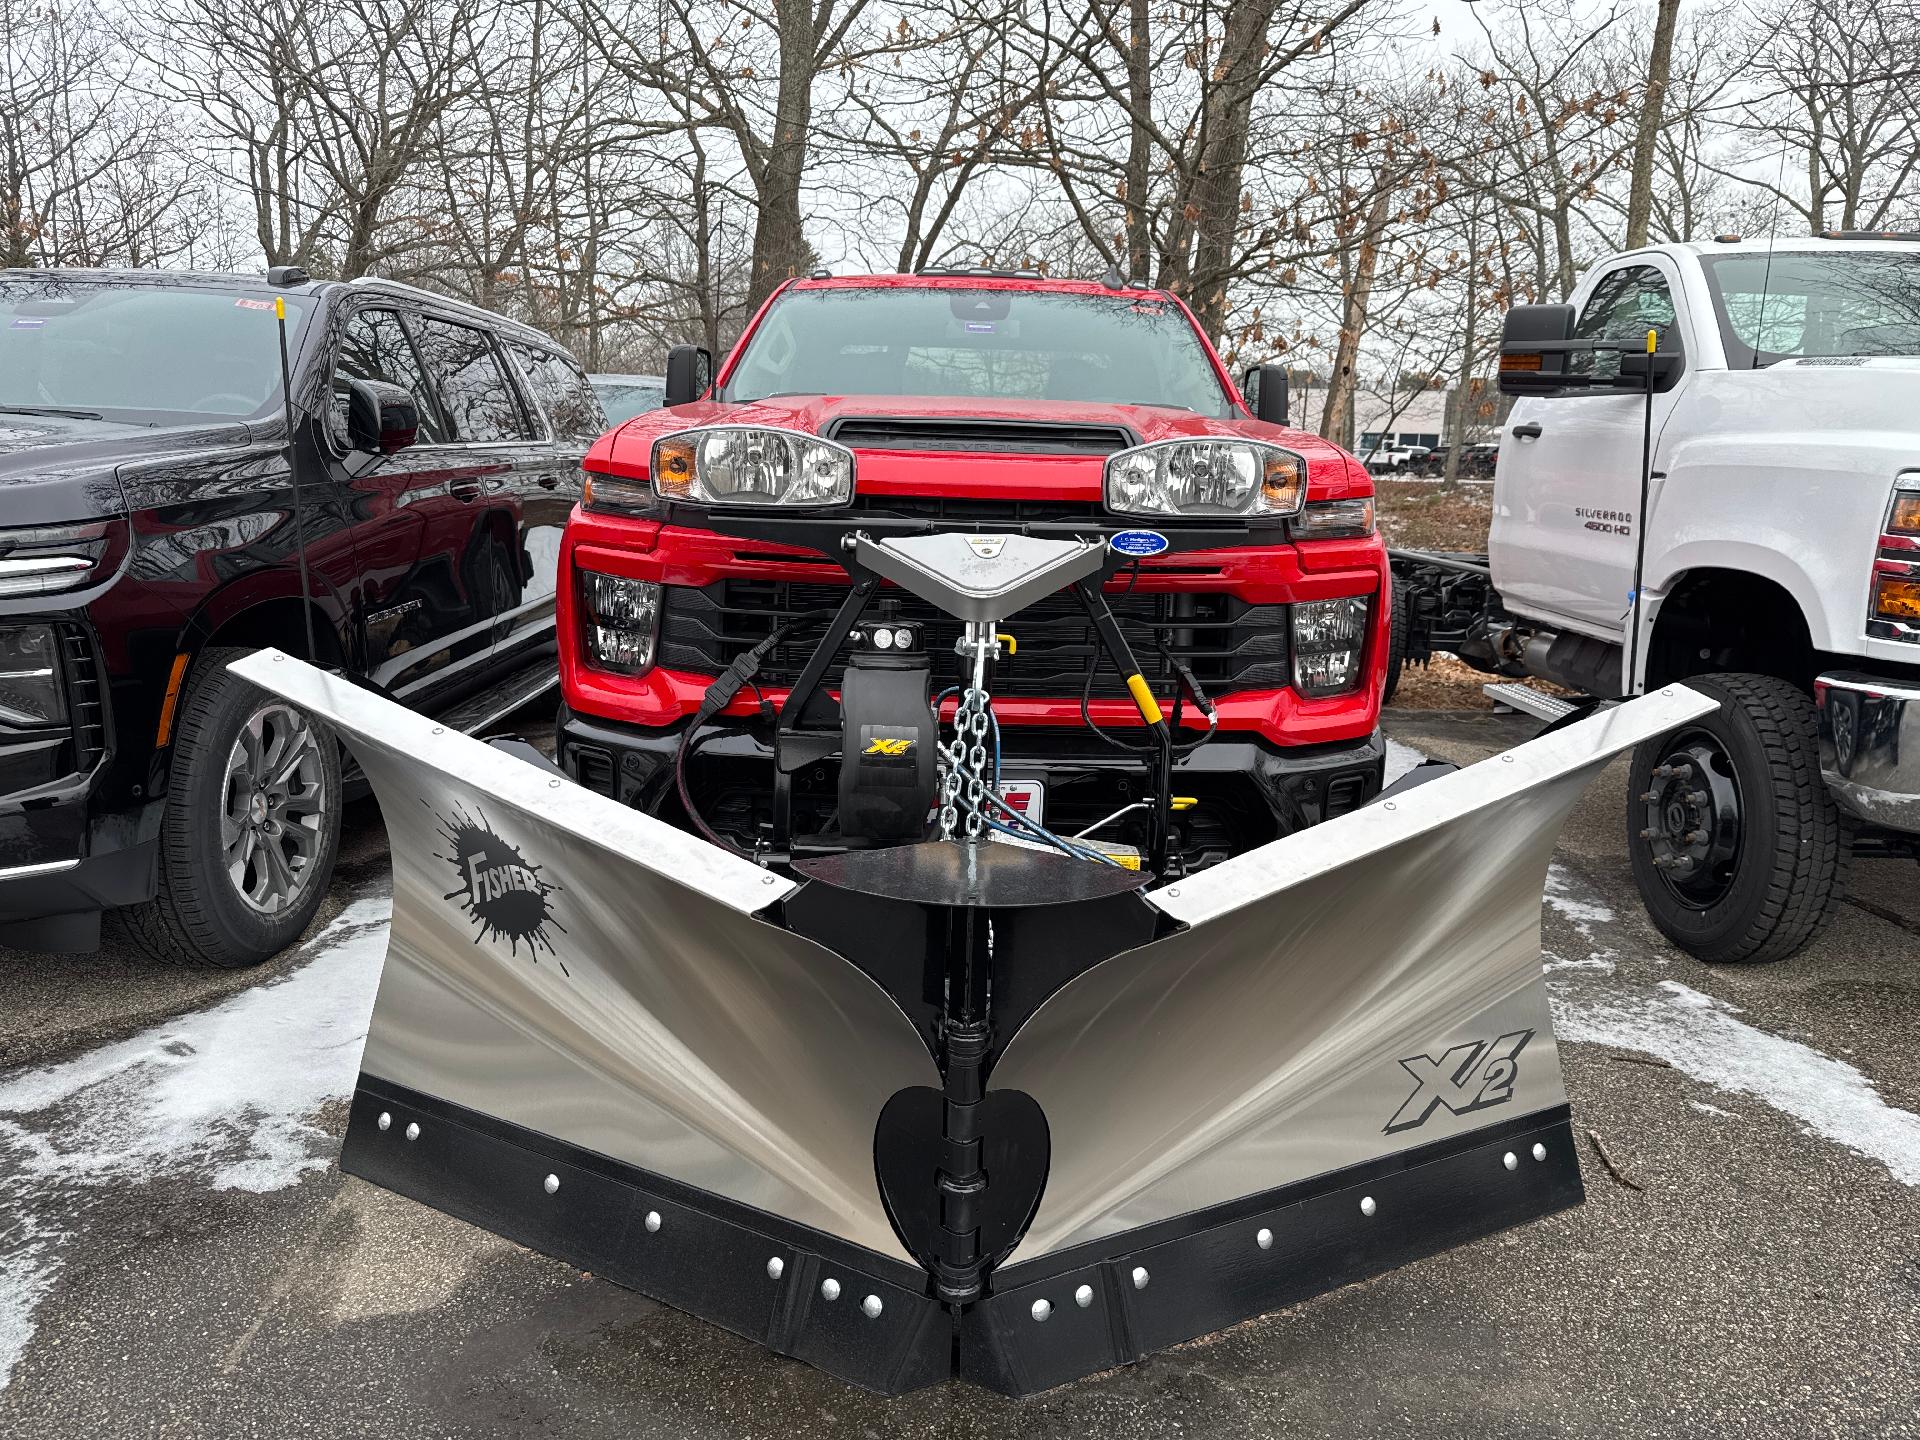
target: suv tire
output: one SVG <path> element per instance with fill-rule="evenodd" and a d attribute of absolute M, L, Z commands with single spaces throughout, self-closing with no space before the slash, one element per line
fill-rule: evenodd
<path fill-rule="evenodd" d="M 1390 608 L 1390 635 L 1385 680 L 1381 702 L 1384 707 L 1392 702 L 1402 672 L 1410 620 L 1408 591 L 1402 586 L 1395 584 L 1392 589 Z"/>
<path fill-rule="evenodd" d="M 223 647 L 206 650 L 198 659 L 175 726 L 166 808 L 159 840 L 157 893 L 152 900 L 124 912 L 127 932 L 141 951 L 162 963 L 236 969 L 260 964 L 300 937 L 325 897 L 338 848 L 342 805 L 340 753 L 331 732 L 296 708 L 232 675 L 226 665 L 251 650 Z"/>
<path fill-rule="evenodd" d="M 1789 682 L 1755 673 L 1690 677 L 1685 683 L 1720 702 L 1718 710 L 1635 750 L 1630 768 L 1627 829 L 1634 876 L 1651 920 L 1672 942 L 1705 962 L 1771 962 L 1794 955 L 1827 923 L 1845 895 L 1852 857 L 1852 821 L 1837 808 L 1821 777 L 1814 709 L 1810 697 Z"/>

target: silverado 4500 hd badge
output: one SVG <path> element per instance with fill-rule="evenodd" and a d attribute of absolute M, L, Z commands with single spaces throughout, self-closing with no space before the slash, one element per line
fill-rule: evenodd
<path fill-rule="evenodd" d="M 511 953 L 515 954 L 523 940 L 537 964 L 539 948 L 555 954 L 549 929 L 566 932 L 553 916 L 551 897 L 562 888 L 540 877 L 541 867 L 526 861 L 517 849 L 492 832 L 483 815 L 476 819 L 456 806 L 452 817 L 436 816 L 452 852 L 437 856 L 451 864 L 462 882 L 442 898 L 455 901 L 480 929 L 475 941 L 494 935 L 508 939 Z M 570 973 L 555 955 L 563 974 Z"/>
<path fill-rule="evenodd" d="M 1421 1053 L 1398 1062 L 1416 1082 L 1413 1092 L 1384 1127 L 1384 1134 L 1420 1127 L 1442 1105 L 1455 1115 L 1463 1115 L 1511 1100 L 1517 1079 L 1519 1055 L 1534 1034 L 1532 1029 L 1505 1034 L 1492 1041 L 1471 1041 L 1452 1047 L 1437 1059 Z"/>

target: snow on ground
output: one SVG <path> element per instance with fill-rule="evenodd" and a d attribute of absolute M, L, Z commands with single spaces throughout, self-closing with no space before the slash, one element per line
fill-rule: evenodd
<path fill-rule="evenodd" d="M 202 1178 L 214 1188 L 262 1192 L 282 1188 L 331 1162 L 334 1145 L 310 1118 L 328 1101 L 351 1094 L 385 950 L 390 900 L 373 896 L 350 904 L 306 945 L 306 964 L 221 1003 L 55 1065 L 0 1076 L 0 1366 L 0 1389 L 32 1336 L 34 1310 L 59 1273 L 67 1243 L 87 1210 L 89 1193 L 109 1184 L 138 1184 L 174 1174 Z"/>
<path fill-rule="evenodd" d="M 1391 784 L 1402 776 L 1426 761 L 1427 756 L 1415 748 L 1402 743 L 1390 737 L 1386 737 L 1386 763 L 1383 784 Z"/>

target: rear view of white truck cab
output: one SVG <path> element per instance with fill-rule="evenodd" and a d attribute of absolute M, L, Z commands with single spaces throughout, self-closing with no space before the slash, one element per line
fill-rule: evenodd
<path fill-rule="evenodd" d="M 1592 269 L 1572 296 L 1571 340 L 1627 342 L 1624 350 L 1566 354 L 1566 388 L 1517 399 L 1502 438 L 1489 557 L 1494 588 L 1515 630 L 1505 649 L 1524 668 L 1607 695 L 1684 680 L 1722 699 L 1720 714 L 1641 750 L 1634 767 L 1627 837 L 1651 916 L 1674 941 L 1707 960 L 1779 959 L 1804 945 L 1840 900 L 1854 853 L 1920 855 L 1920 239 L 1837 238 L 1663 245 L 1615 256 Z M 1637 364 L 1650 330 L 1664 359 L 1656 384 L 1591 385 Z M 1508 338 L 1557 317 L 1525 306 L 1510 317 Z M 1644 566 L 1637 638 L 1631 635 L 1636 565 Z"/>

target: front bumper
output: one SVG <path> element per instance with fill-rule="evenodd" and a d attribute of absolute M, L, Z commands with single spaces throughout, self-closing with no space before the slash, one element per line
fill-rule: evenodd
<path fill-rule="evenodd" d="M 1174 791 L 1224 796 L 1229 789 L 1257 797 L 1272 825 L 1265 838 L 1291 833 L 1360 807 L 1380 791 L 1384 770 L 1385 742 L 1378 730 L 1357 741 L 1282 747 L 1243 732 L 1228 732 L 1174 762 Z M 565 773 L 579 784 L 651 814 L 669 805 L 673 790 L 673 762 L 685 724 L 662 727 L 637 726 L 579 714 L 563 704 L 559 711 L 557 754 Z M 1117 787 L 1139 783 L 1143 761 L 1106 748 L 1083 729 L 1050 726 L 1006 727 L 1003 773 L 1007 779 L 1040 779 L 1054 786 L 1090 779 Z M 762 738 L 764 726 L 720 721 L 701 731 L 698 761 L 755 762 L 771 767 L 772 751 Z"/>
<path fill-rule="evenodd" d="M 1864 821 L 1896 830 L 1920 834 L 1920 683 L 1891 681 L 1860 672 L 1838 671 L 1822 674 L 1814 684 L 1823 777 L 1840 805 Z"/>

